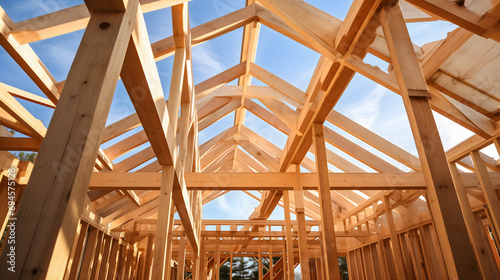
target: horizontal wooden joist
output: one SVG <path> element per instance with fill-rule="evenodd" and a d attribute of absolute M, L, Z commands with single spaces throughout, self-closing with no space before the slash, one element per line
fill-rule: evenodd
<path fill-rule="evenodd" d="M 286 224 L 284 220 L 222 220 L 206 219 L 202 219 L 202 226 L 209 226 L 218 225 L 222 226 L 231 225 L 251 225 L 284 226 Z M 149 224 L 149 225 L 157 223 L 157 219 L 139 219 L 135 220 L 135 224 Z M 320 221 L 312 220 L 306 220 L 305 223 L 308 226 L 320 226 Z M 174 225 L 178 226 L 183 224 L 181 220 L 174 220 Z M 295 225 L 298 223 L 294 220 L 292 220 L 290 225 Z"/>
<path fill-rule="evenodd" d="M 201 231 L 201 237 L 212 237 L 220 238 L 218 237 L 229 238 L 262 238 L 285 237 L 287 232 L 281 231 L 263 231 L 259 232 L 255 231 L 210 231 Z M 371 235 L 367 232 L 351 232 L 347 233 L 344 231 L 336 231 L 336 237 L 367 237 Z M 143 236 L 154 235 L 155 231 L 153 230 L 149 230 L 147 231 L 140 231 L 128 232 L 136 235 Z M 307 232 L 307 237 L 314 238 L 321 237 L 321 232 L 317 231 Z M 182 232 L 178 231 L 174 231 L 172 236 L 177 237 L 182 236 Z M 298 237 L 298 232 L 292 232 L 292 237 Z"/>
<path fill-rule="evenodd" d="M 185 178 L 187 190 L 292 190 L 296 179 L 294 174 L 280 173 L 186 173 Z M 427 189 L 423 174 L 417 173 L 386 174 L 376 173 L 330 173 L 330 185 L 332 190 L 380 190 Z M 114 190 L 118 189 L 125 190 L 159 190 L 161 173 L 148 172 L 120 173 L 116 172 L 94 172 L 90 184 L 90 190 Z M 318 185 L 316 173 L 303 173 L 300 178 L 305 190 L 316 190 Z M 479 181 L 475 173 L 463 173 L 462 177 L 466 187 L 479 187 Z M 500 174 L 489 173 L 495 185 L 500 184 Z"/>

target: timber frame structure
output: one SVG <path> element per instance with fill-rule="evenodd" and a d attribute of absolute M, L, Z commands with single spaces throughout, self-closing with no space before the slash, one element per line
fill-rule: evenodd
<path fill-rule="evenodd" d="M 11 272 L 12 247 L 4 241 L 0 264 L 0 279 L 219 279 L 219 267 L 234 257 L 254 257 L 261 266 L 277 257 L 281 258 L 259 271 L 259 279 L 293 279 L 294 268 L 300 265 L 301 279 L 340 279 L 337 257 L 346 255 L 350 279 L 500 279 L 498 246 L 500 233 L 499 162 L 481 150 L 493 144 L 500 154 L 500 3 L 496 0 L 451 1 L 443 0 L 355 0 L 343 21 L 299 0 L 246 0 L 246 7 L 191 29 L 187 0 L 86 0 L 84 4 L 16 23 L 0 8 L 0 44 L 46 96 L 41 96 L 0 83 L 1 160 L 0 215 L 2 237 L 15 236 L 15 272 Z M 333 109 L 356 72 L 402 96 L 419 157 L 402 149 Z M 306 93 L 254 63 L 261 24 L 271 28 L 321 55 Z M 240 28 L 244 28 L 240 63 L 194 86 L 191 47 Z M 28 44 L 85 28 L 85 32 L 66 80 L 57 82 Z M 236 189 L 244 192 L 261 202 L 247 220 L 202 220 L 202 205 Z M 444 39 L 421 46 L 412 43 L 405 22 L 447 20 L 458 27 Z M 476 134 L 448 151 L 444 150 L 433 115 L 434 110 Z M 172 12 L 173 36 L 151 43 L 142 13 L 170 7 Z M 106 121 L 118 78 L 122 81 L 137 112 L 107 126 Z M 247 110 L 289 137 L 281 149 L 243 124 Z M 205 143 L 198 143 L 198 133 L 234 111 L 234 125 Z M 327 127 L 325 121 L 343 130 L 410 169 L 408 173 Z M 48 129 L 18 102 L 20 98 L 55 110 Z M 174 55 L 170 89 L 163 89 L 155 62 Z M 330 150 L 326 142 L 376 171 L 369 173 Z M 36 163 L 20 161 L 8 151 L 38 151 Z M 364 61 L 368 52 L 390 64 L 387 72 Z M 99 146 L 139 127 L 143 129 L 106 148 Z M 268 220 L 277 205 L 283 207 L 285 220 Z M 252 77 L 268 85 L 252 86 Z M 138 152 L 135 148 L 148 142 L 151 146 Z M 113 160 L 129 152 L 129 157 L 117 163 Z M 329 163 L 344 172 L 329 172 Z M 16 138 L 4 126 L 25 136 Z M 153 162 L 137 170 L 138 166 L 154 158 Z M 305 156 L 309 151 L 315 155 L 314 161 Z M 237 86 L 226 85 L 237 78 Z"/>

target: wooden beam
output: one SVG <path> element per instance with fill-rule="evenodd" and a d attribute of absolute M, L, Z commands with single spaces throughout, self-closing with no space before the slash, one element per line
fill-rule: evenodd
<path fill-rule="evenodd" d="M 83 29 L 87 26 L 90 18 L 90 14 L 85 4 L 75 6 L 50 13 L 29 19 L 13 24 L 11 34 L 20 44 L 26 44 L 50 38 Z M 161 0 L 141 0 L 141 9 L 145 13 L 169 7 L 173 5 L 187 1 L 189 0 L 175 0 L 171 1 Z"/>
<path fill-rule="evenodd" d="M 56 85 L 56 80 L 54 78 L 29 45 L 22 45 L 12 36 L 10 36 L 11 30 L 7 23 L 10 21 L 0 6 L 0 13 L 4 15 L 6 19 L 0 19 L 0 44 L 6 51 L 26 73 L 47 97 L 55 104 L 58 102 L 59 96 L 59 91 Z"/>
<path fill-rule="evenodd" d="M 478 151 L 474 151 L 470 154 L 474 164 L 477 177 L 478 176 L 481 186 L 484 195 L 487 203 L 488 210 L 490 214 L 493 225 L 497 232 L 500 232 L 500 201 L 488 173 L 487 168 L 483 160 L 480 156 Z"/>
<path fill-rule="evenodd" d="M 449 58 L 463 45 L 472 37 L 473 33 L 466 30 L 462 28 L 458 28 L 448 34 L 446 38 L 442 40 L 423 57 L 421 65 L 422 71 L 426 80 L 429 80 L 432 75 L 439 69 L 444 62 Z"/>
<path fill-rule="evenodd" d="M 0 137 L 0 150 L 15 151 L 38 151 L 41 145 L 41 141 L 37 139 L 32 138 L 12 137 Z"/>
<path fill-rule="evenodd" d="M 290 171 L 295 171 L 296 178 L 296 182 L 294 187 L 295 207 L 297 226 L 298 235 L 299 249 L 301 272 L 301 280 L 310 280 L 309 254 L 307 244 L 307 235 L 306 228 L 305 215 L 304 196 L 302 183 L 300 180 L 300 165 L 292 165 Z"/>
<path fill-rule="evenodd" d="M 246 100 L 244 105 L 246 109 L 264 121 L 272 126 L 286 135 L 290 134 L 291 130 L 283 121 L 267 110 L 258 104 L 253 101 L 249 99 L 250 100 Z"/>
<path fill-rule="evenodd" d="M 325 57 L 321 57 L 312 78 L 307 91 L 308 94 L 306 104 L 302 110 L 299 118 L 298 127 L 304 136 L 300 136 L 294 133 L 290 135 L 280 158 L 280 162 L 279 171 L 284 172 L 290 164 L 302 162 L 308 150 L 312 143 L 312 128 L 314 123 L 323 123 L 326 117 L 336 104 L 355 73 L 352 69 L 347 68 L 341 63 L 337 61 L 333 61 Z M 375 31 L 379 24 L 378 22 L 367 19 L 370 23 L 370 28 L 365 27 L 358 30 L 361 35 L 357 37 L 357 40 L 362 39 L 366 44 L 355 50 L 355 54 L 364 57 L 366 50 L 375 37 Z M 265 203 L 277 203 L 278 199 L 282 194 L 278 192 L 272 192 L 272 198 Z M 276 204 L 271 204 L 260 209 L 268 209 L 272 212 Z M 258 213 L 260 216 L 265 217 L 264 213 Z M 353 46 L 356 45 L 354 41 Z"/>
<path fill-rule="evenodd" d="M 133 32 L 129 42 L 126 57 L 120 75 L 124 85 L 131 99 L 136 111 L 160 164 L 165 165 L 172 165 L 175 161 L 174 151 L 175 147 L 175 135 L 168 115 L 168 111 L 164 102 L 157 102 L 157 100 L 164 100 L 163 92 L 155 62 L 150 48 L 149 39 L 142 14 L 136 19 L 134 32 Z"/>
<path fill-rule="evenodd" d="M 44 106 L 55 109 L 55 104 L 49 99 L 40 96 L 23 90 L 17 88 L 3 83 L 0 83 L 0 87 L 2 87 L 9 92 L 12 96 L 38 104 Z"/>
<path fill-rule="evenodd" d="M 338 31 L 338 24 L 339 20 L 320 10 L 302 1 L 290 0 L 280 0 L 276 1 L 264 0 L 259 0 L 258 3 L 268 9 L 280 18 L 285 23 L 302 37 L 308 41 L 317 51 L 331 59 L 337 59 L 337 52 L 334 47 L 334 42 L 335 36 Z"/>
<path fill-rule="evenodd" d="M 246 63 L 240 63 L 200 83 L 195 86 L 196 97 L 197 99 L 204 96 L 226 84 L 239 77 L 245 73 Z"/>
<path fill-rule="evenodd" d="M 43 140 L 46 133 L 46 129 L 42 122 L 34 117 L 27 109 L 23 106 L 3 88 L 0 86 L 0 107 L 12 116 L 25 127 L 30 131 L 32 136 L 40 141 Z"/>
<path fill-rule="evenodd" d="M 431 97 L 430 102 L 433 110 L 447 117 L 474 132 L 484 137 L 488 138 L 493 133 L 494 128 L 490 121 L 478 112 L 464 106 L 457 101 L 441 93 L 435 87 L 429 87 Z M 392 71 L 389 75 L 378 68 L 364 63 L 360 57 L 352 56 L 344 61 L 346 66 L 382 85 L 396 93 L 402 95 L 399 85 L 392 79 L 393 73 Z"/>
<path fill-rule="evenodd" d="M 496 266 L 492 262 L 493 258 L 491 249 L 483 241 L 482 235 L 486 234 L 482 228 L 477 227 L 476 220 L 464 185 L 459 171 L 455 163 L 450 163 L 450 168 L 456 187 L 457 195 L 460 201 L 462 211 L 468 230 L 471 242 L 474 248 L 483 279 L 498 279 L 500 276 L 500 272 Z"/>
<path fill-rule="evenodd" d="M 442 71 L 436 71 L 428 80 L 430 85 L 449 96 L 465 105 L 490 118 L 498 117 L 497 115 L 497 111 L 500 105 L 500 101 L 493 95 L 485 91 L 466 83 L 458 78 Z"/>
<path fill-rule="evenodd" d="M 180 239 L 179 252 L 179 256 L 177 261 L 178 265 L 177 274 L 177 280 L 184 280 L 185 270 L 185 266 L 186 248 L 186 241 L 187 241 L 185 237 L 181 236 Z"/>
<path fill-rule="evenodd" d="M 469 242 L 462 242 L 468 238 L 467 230 L 463 218 L 460 214 L 460 207 L 447 161 L 432 113 L 428 99 L 429 95 L 426 83 L 411 44 L 410 38 L 400 9 L 398 5 L 387 5 L 382 8 L 381 15 L 382 26 L 387 39 L 393 65 L 400 88 L 403 94 L 403 99 L 421 161 L 422 167 L 428 186 L 428 193 L 429 203 L 447 267 L 450 278 L 470 279 L 479 277 L 479 270 L 473 256 L 473 249 Z"/>
<path fill-rule="evenodd" d="M 284 204 L 283 205 L 285 220 L 285 229 L 286 235 L 285 239 L 286 243 L 286 261 L 287 273 L 284 279 L 293 280 L 294 278 L 294 255 L 292 235 L 292 230 L 290 212 L 290 206 L 289 191 L 283 191 L 283 200 Z"/>
<path fill-rule="evenodd" d="M 105 143 L 131 130 L 140 126 L 141 122 L 137 114 L 135 113 L 123 118 L 120 120 L 105 127 L 103 131 L 103 138 L 102 143 Z"/>
<path fill-rule="evenodd" d="M 276 90 L 279 91 L 288 97 L 300 104 L 304 104 L 306 102 L 306 98 L 305 93 L 300 90 L 294 86 L 283 80 L 277 76 L 268 71 L 254 63 L 250 63 L 249 69 L 249 73 L 256 78 L 265 83 Z"/>
<path fill-rule="evenodd" d="M 227 97 L 232 98 L 236 97 L 237 98 L 254 99 L 258 98 L 269 99 L 282 99 L 285 101 L 298 108 L 302 108 L 304 105 L 298 102 L 286 95 L 270 86 L 260 86 L 250 85 L 246 87 L 246 91 L 244 92 L 244 86 L 234 86 L 226 85 L 215 90 L 209 94 L 204 96 L 197 99 L 197 104 L 206 102 L 211 99 L 216 98 L 222 98 Z"/>
<path fill-rule="evenodd" d="M 175 175 L 173 195 L 177 210 L 185 223 L 186 234 L 192 244 L 193 248 L 197 248 L 197 239 L 193 227 L 192 214 L 190 213 L 189 200 L 187 196 L 187 192 L 183 185 L 183 179 L 181 173 L 182 167 L 176 164 L 177 158 L 175 134 L 174 126 L 169 116 L 169 111 L 166 106 L 159 76 L 151 49 L 146 27 L 143 16 L 142 15 L 136 18 L 135 28 L 130 39 L 125 61 L 121 73 L 121 77 L 139 117 L 153 149 L 158 161 L 162 165 L 174 165 L 175 170 Z M 178 78 L 183 78 L 182 74 Z M 139 93 L 136 89 L 141 89 Z M 157 101 L 162 99 L 162 103 Z"/>
<path fill-rule="evenodd" d="M 416 171 L 421 171 L 421 166 L 418 158 L 409 153 L 362 126 L 336 111 L 333 109 L 327 117 L 327 120 L 332 123 L 341 128 L 352 135 L 368 144 L 394 159 Z"/>
<path fill-rule="evenodd" d="M 273 172 L 259 173 L 247 173 L 221 172 L 219 173 L 185 173 L 185 181 L 188 190 L 293 190 L 294 180 L 290 174 Z M 399 189 L 418 190 L 423 190 L 427 187 L 424 175 L 420 173 L 403 173 L 391 174 L 369 173 L 329 173 L 329 184 L 331 190 L 395 190 Z M 90 190 L 134 189 L 141 190 L 159 190 L 160 186 L 161 176 L 158 172 L 135 172 L 131 173 L 113 172 L 94 172 L 90 182 Z M 304 190 L 316 190 L 318 185 L 318 175 L 314 173 L 301 173 L 300 178 Z M 467 188 L 480 188 L 480 183 L 476 175 L 471 173 L 464 173 L 462 177 Z M 496 189 L 500 184 L 500 174 L 492 172 L 488 173 Z"/>
<path fill-rule="evenodd" d="M 455 3 L 442 0 L 408 0 L 408 2 L 439 18 L 446 20 L 478 35 L 498 41 L 500 40 L 499 33 L 492 31 L 499 18 L 494 19 L 485 18 L 468 9 L 460 2 Z M 493 20 L 493 25 L 488 23 L 489 20 Z"/>
<path fill-rule="evenodd" d="M 335 234 L 335 225 L 331 203 L 331 197 L 329 180 L 328 175 L 328 169 L 326 155 L 325 138 L 323 130 L 323 124 L 319 123 L 315 123 L 313 126 L 313 141 L 316 152 L 316 169 L 318 172 L 318 177 L 319 185 L 318 190 L 320 202 L 322 227 L 322 241 L 324 253 L 323 257 L 326 263 L 326 277 L 329 279 L 340 279 L 340 274 L 338 262 L 337 244 Z"/>
<path fill-rule="evenodd" d="M 83 207 L 94 163 L 98 153 L 101 135 L 112 98 L 131 33 L 133 20 L 137 15 L 138 1 L 128 1 L 126 12 L 104 12 L 94 9 L 95 2 L 88 0 L 86 4 L 93 14 L 76 55 L 58 106 L 55 111 L 51 124 L 37 158 L 37 162 L 25 192 L 17 214 L 19 231 L 16 237 L 19 242 L 16 249 L 17 265 L 15 274 L 7 270 L 7 249 L 2 255 L 1 278 L 16 279 L 38 279 L 43 278 L 62 279 L 66 268 L 60 264 L 67 261 L 75 232 L 80 218 L 80 211 Z M 110 23 L 103 26 L 103 22 Z"/>
<path fill-rule="evenodd" d="M 298 129 L 297 125 L 298 121 L 299 113 L 292 109 L 281 100 L 269 99 L 258 99 L 263 104 L 272 112 L 284 123 L 288 126 L 291 130 L 300 135 L 302 133 Z"/>
<path fill-rule="evenodd" d="M 135 148 L 147 142 L 148 140 L 146 133 L 142 130 L 135 134 L 126 138 L 119 142 L 105 149 L 104 152 L 111 161 L 117 158 Z"/>
<path fill-rule="evenodd" d="M 223 16 L 208 22 L 195 27 L 191 29 L 191 45 L 194 46 L 215 38 L 244 26 L 254 20 L 255 16 L 255 9 L 254 5 L 249 5 L 249 6 Z M 175 50 L 175 42 L 172 36 L 156 42 L 152 44 L 152 48 L 156 60 L 161 60 L 173 54 Z"/>
<path fill-rule="evenodd" d="M 395 225 L 390 201 L 388 196 L 384 196 L 384 205 L 387 225 L 389 229 L 393 260 L 395 266 L 398 279 L 406 279 L 406 277 L 403 262 L 403 256 L 401 252 L 400 244 L 398 238 Z"/>
<path fill-rule="evenodd" d="M 361 147 L 357 145 L 341 135 L 326 127 L 324 129 L 325 140 L 332 145 L 338 148 L 357 159 L 363 163 L 369 166 L 373 169 L 379 172 L 386 173 L 398 173 L 402 172 L 399 168 L 395 167 L 389 163 Z"/>

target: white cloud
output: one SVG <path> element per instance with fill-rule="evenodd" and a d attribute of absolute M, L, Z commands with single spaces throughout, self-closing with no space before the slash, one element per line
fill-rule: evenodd
<path fill-rule="evenodd" d="M 388 90 L 384 87 L 378 84 L 366 97 L 351 105 L 348 105 L 344 111 L 346 116 L 357 122 L 366 128 L 370 129 L 379 116 L 381 108 L 381 99 L 386 95 Z"/>
<path fill-rule="evenodd" d="M 221 63 L 221 57 L 214 52 L 211 47 L 210 42 L 201 44 L 193 48 L 192 52 L 193 62 L 193 70 L 199 75 L 203 75 L 205 79 L 213 76 L 213 75 L 221 72 L 225 70 L 224 66 Z"/>

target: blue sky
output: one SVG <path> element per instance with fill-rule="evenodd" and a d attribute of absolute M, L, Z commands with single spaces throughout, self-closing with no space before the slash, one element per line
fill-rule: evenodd
<path fill-rule="evenodd" d="M 335 109 L 345 115 L 415 155 L 416 151 L 401 97 L 357 73 Z M 262 25 L 256 58 L 257 64 L 300 89 L 305 91 L 319 58 L 319 54 Z M 204 80 L 239 63 L 243 29 L 241 28 L 193 48 L 193 67 L 195 84 Z M 30 44 L 57 81 L 65 80 L 84 31 L 79 31 Z M 207 219 L 247 219 L 259 202 L 242 192 L 231 192 L 205 205 L 203 217 Z M 36 0 L 28 0 L 21 3 L 16 0 L 0 0 L 0 4 L 15 23 L 16 22 L 83 3 L 83 1 L 53 0 L 46 1 Z M 191 28 L 244 7 L 245 0 L 194 0 L 189 3 Z M 0 81 L 44 97 L 44 95 L 4 50 L 0 49 Z M 444 38 L 455 26 L 449 23 L 439 21 L 407 24 L 414 43 L 421 46 L 426 43 Z M 151 43 L 172 35 L 171 13 L 170 8 L 145 14 Z M 439 130 L 445 147 L 447 150 L 473 134 L 469 131 L 439 115 L 435 114 Z M 107 122 L 112 123 L 134 112 L 133 105 L 119 80 Z M 279 147 L 283 147 L 286 141 L 286 136 L 247 111 L 245 125 L 263 136 Z M 309 0 L 307 2 L 342 20 L 347 13 L 351 1 L 331 1 Z M 234 113 L 233 113 L 200 133 L 200 144 L 233 125 Z M 168 96 L 173 58 L 172 56 L 157 63 L 165 96 Z M 409 169 L 327 122 L 326 125 L 342 135 L 405 171 Z M 20 100 L 22 104 L 48 127 L 53 110 L 45 107 Z M 366 171 L 373 172 L 373 170 L 328 144 L 331 150 L 357 164 Z M 378 66 L 383 70 L 387 70 L 387 64 L 379 59 L 369 55 L 365 61 Z M 142 129 L 138 128 L 112 141 L 105 143 L 104 148 Z M 270 219 L 283 219 L 282 208 L 278 208 Z M 129 156 L 133 153 L 149 146 L 145 143 L 132 152 L 117 159 L 116 162 Z M 253 79 L 255 85 L 265 85 L 260 81 Z M 332 166 L 332 171 L 339 171 Z"/>

